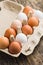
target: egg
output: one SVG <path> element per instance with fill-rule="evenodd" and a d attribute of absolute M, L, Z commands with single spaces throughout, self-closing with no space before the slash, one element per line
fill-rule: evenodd
<path fill-rule="evenodd" d="M 5 49 L 9 46 L 9 42 L 8 38 L 4 37 L 0 37 L 0 49 Z"/>
<path fill-rule="evenodd" d="M 27 16 L 31 10 L 32 14 L 34 11 L 30 6 L 26 6 L 23 10 L 23 11 Z"/>
<path fill-rule="evenodd" d="M 12 28 L 8 28 L 5 32 L 4 36 L 8 38 L 10 38 L 10 35 L 14 35 L 15 38 L 16 34 L 16 31 Z"/>
<path fill-rule="evenodd" d="M 34 16 L 33 16 L 28 19 L 28 23 L 31 27 L 36 26 L 40 25 L 39 24 L 39 22 L 38 18 L 37 18 Z"/>
<path fill-rule="evenodd" d="M 26 35 L 32 34 L 33 30 L 31 26 L 27 25 L 24 25 L 22 28 L 22 32 Z"/>
<path fill-rule="evenodd" d="M 33 15 L 40 19 L 43 19 L 43 13 L 42 12 L 38 10 L 34 10 L 34 14 Z"/>
<path fill-rule="evenodd" d="M 17 17 L 17 19 L 18 19 L 24 24 L 28 23 L 27 22 L 27 17 L 25 13 L 21 12 L 20 12 Z"/>
<path fill-rule="evenodd" d="M 16 40 L 19 41 L 21 43 L 27 43 L 27 38 L 25 34 L 21 33 L 19 33 L 18 35 L 17 33 Z"/>
<path fill-rule="evenodd" d="M 20 20 L 14 20 L 14 22 L 12 22 L 11 27 L 12 28 L 16 30 L 17 32 L 17 29 L 22 27 L 22 24 Z"/>
<path fill-rule="evenodd" d="M 11 42 L 11 43 L 8 50 L 11 54 L 18 54 L 21 50 L 21 44 L 19 43 L 20 42 L 15 41 Z"/>

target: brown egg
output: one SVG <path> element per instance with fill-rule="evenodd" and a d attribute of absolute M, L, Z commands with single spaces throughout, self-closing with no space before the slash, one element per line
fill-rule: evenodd
<path fill-rule="evenodd" d="M 39 24 L 39 22 L 37 18 L 33 16 L 28 19 L 28 24 L 33 27 L 34 26 L 38 26 Z"/>
<path fill-rule="evenodd" d="M 4 37 L 0 37 L 0 49 L 5 49 L 9 46 L 9 42 L 8 38 Z"/>
<path fill-rule="evenodd" d="M 19 42 L 15 41 L 14 41 L 10 44 L 9 48 L 9 52 L 12 54 L 18 54 L 21 50 L 21 46 Z"/>
<path fill-rule="evenodd" d="M 15 38 L 16 34 L 16 31 L 14 29 L 10 28 L 8 28 L 5 32 L 4 36 L 8 38 L 10 38 L 10 35 L 14 35 Z"/>
<path fill-rule="evenodd" d="M 34 12 L 32 8 L 30 6 L 26 6 L 23 11 L 27 16 L 31 10 L 32 14 Z"/>
<path fill-rule="evenodd" d="M 22 27 L 22 24 L 20 20 L 14 20 L 14 22 L 12 22 L 11 27 L 12 28 L 15 30 L 16 30 L 17 33 L 17 29 Z"/>
<path fill-rule="evenodd" d="M 22 28 L 22 32 L 27 35 L 30 34 L 32 34 L 33 30 L 31 27 L 32 26 L 26 25 L 25 24 Z"/>

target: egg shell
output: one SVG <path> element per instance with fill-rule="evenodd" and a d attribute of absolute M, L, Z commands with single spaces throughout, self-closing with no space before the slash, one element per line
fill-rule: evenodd
<path fill-rule="evenodd" d="M 15 41 L 11 42 L 11 43 L 8 50 L 11 54 L 18 54 L 21 50 L 21 46 L 19 42 Z"/>
<path fill-rule="evenodd" d="M 5 37 L 0 37 L 0 49 L 6 49 L 9 45 L 9 39 Z"/>
<path fill-rule="evenodd" d="M 17 17 L 17 19 L 21 20 L 21 22 L 26 21 L 27 21 L 27 17 L 25 13 L 21 12 L 20 12 Z"/>
<path fill-rule="evenodd" d="M 10 38 L 10 35 L 14 35 L 14 38 L 16 36 L 16 32 L 13 28 L 9 28 L 5 31 L 4 35 L 5 37 Z"/>
<path fill-rule="evenodd" d="M 33 14 L 33 12 L 34 12 L 32 8 L 33 7 L 27 6 L 26 6 L 23 11 L 27 16 L 31 10 Z"/>
<path fill-rule="evenodd" d="M 31 26 L 29 25 L 25 25 L 22 27 L 22 31 L 25 35 L 29 35 L 33 33 L 33 30 Z"/>
<path fill-rule="evenodd" d="M 34 10 L 34 12 L 33 16 L 35 16 L 40 19 L 43 19 L 43 13 L 42 12 L 38 10 Z"/>
<path fill-rule="evenodd" d="M 22 27 L 22 24 L 20 20 L 14 20 L 14 22 L 12 22 L 11 27 L 12 28 L 16 30 L 17 32 L 17 29 Z"/>
<path fill-rule="evenodd" d="M 27 38 L 25 34 L 21 33 L 19 33 L 18 35 L 17 33 L 16 40 L 22 43 L 27 43 Z"/>
<path fill-rule="evenodd" d="M 31 27 L 36 26 L 40 25 L 39 24 L 39 21 L 37 17 L 33 16 L 28 19 L 28 23 Z"/>

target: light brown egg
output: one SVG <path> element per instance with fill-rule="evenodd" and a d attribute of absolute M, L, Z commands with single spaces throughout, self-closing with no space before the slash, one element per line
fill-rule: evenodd
<path fill-rule="evenodd" d="M 28 23 L 31 27 L 36 26 L 40 25 L 39 24 L 38 18 L 37 18 L 33 16 L 28 19 Z"/>
<path fill-rule="evenodd" d="M 26 6 L 23 11 L 27 16 L 31 10 L 32 14 L 34 12 L 32 8 L 30 6 Z"/>
<path fill-rule="evenodd" d="M 24 25 L 22 28 L 22 32 L 27 35 L 34 33 L 33 32 L 33 31 L 32 27 L 28 25 Z"/>
<path fill-rule="evenodd" d="M 4 36 L 8 38 L 10 38 L 10 35 L 14 35 L 15 38 L 16 34 L 16 31 L 14 29 L 10 28 L 8 28 L 5 32 Z"/>
<path fill-rule="evenodd" d="M 8 38 L 4 37 L 0 37 L 0 49 L 5 49 L 9 46 L 9 42 Z"/>
<path fill-rule="evenodd" d="M 20 20 L 14 20 L 14 22 L 12 22 L 11 27 L 12 28 L 15 30 L 16 30 L 17 33 L 17 29 L 22 27 L 22 24 Z"/>
<path fill-rule="evenodd" d="M 18 54 L 21 50 L 21 44 L 19 42 L 15 41 L 14 41 L 10 44 L 9 49 L 8 51 L 12 54 Z"/>

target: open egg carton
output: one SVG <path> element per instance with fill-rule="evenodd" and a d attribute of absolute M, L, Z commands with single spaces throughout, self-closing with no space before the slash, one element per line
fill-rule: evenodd
<path fill-rule="evenodd" d="M 24 37 L 25 43 L 23 43 L 22 48 L 20 52 L 20 53 L 16 54 L 12 54 L 8 52 L 8 49 L 3 49 L 5 50 L 1 49 L 0 50 L 1 51 L 14 57 L 18 57 L 21 53 L 25 55 L 27 56 L 33 53 L 33 52 L 35 48 L 38 44 L 40 40 L 40 39 L 43 35 L 43 13 L 41 11 L 37 10 L 34 9 L 34 16 L 37 16 L 39 19 L 39 24 L 34 30 L 33 34 L 32 35 L 28 35 L 26 36 L 27 38 L 25 38 Z M 22 5 L 15 2 L 9 1 L 4 1 L 0 2 L 0 37 L 3 36 L 4 31 L 8 28 L 9 28 L 10 24 L 11 26 L 12 21 L 14 21 L 14 19 L 17 19 L 17 15 L 21 12 L 23 11 L 24 7 Z M 27 39 L 27 43 L 26 40 L 26 39 Z"/>

